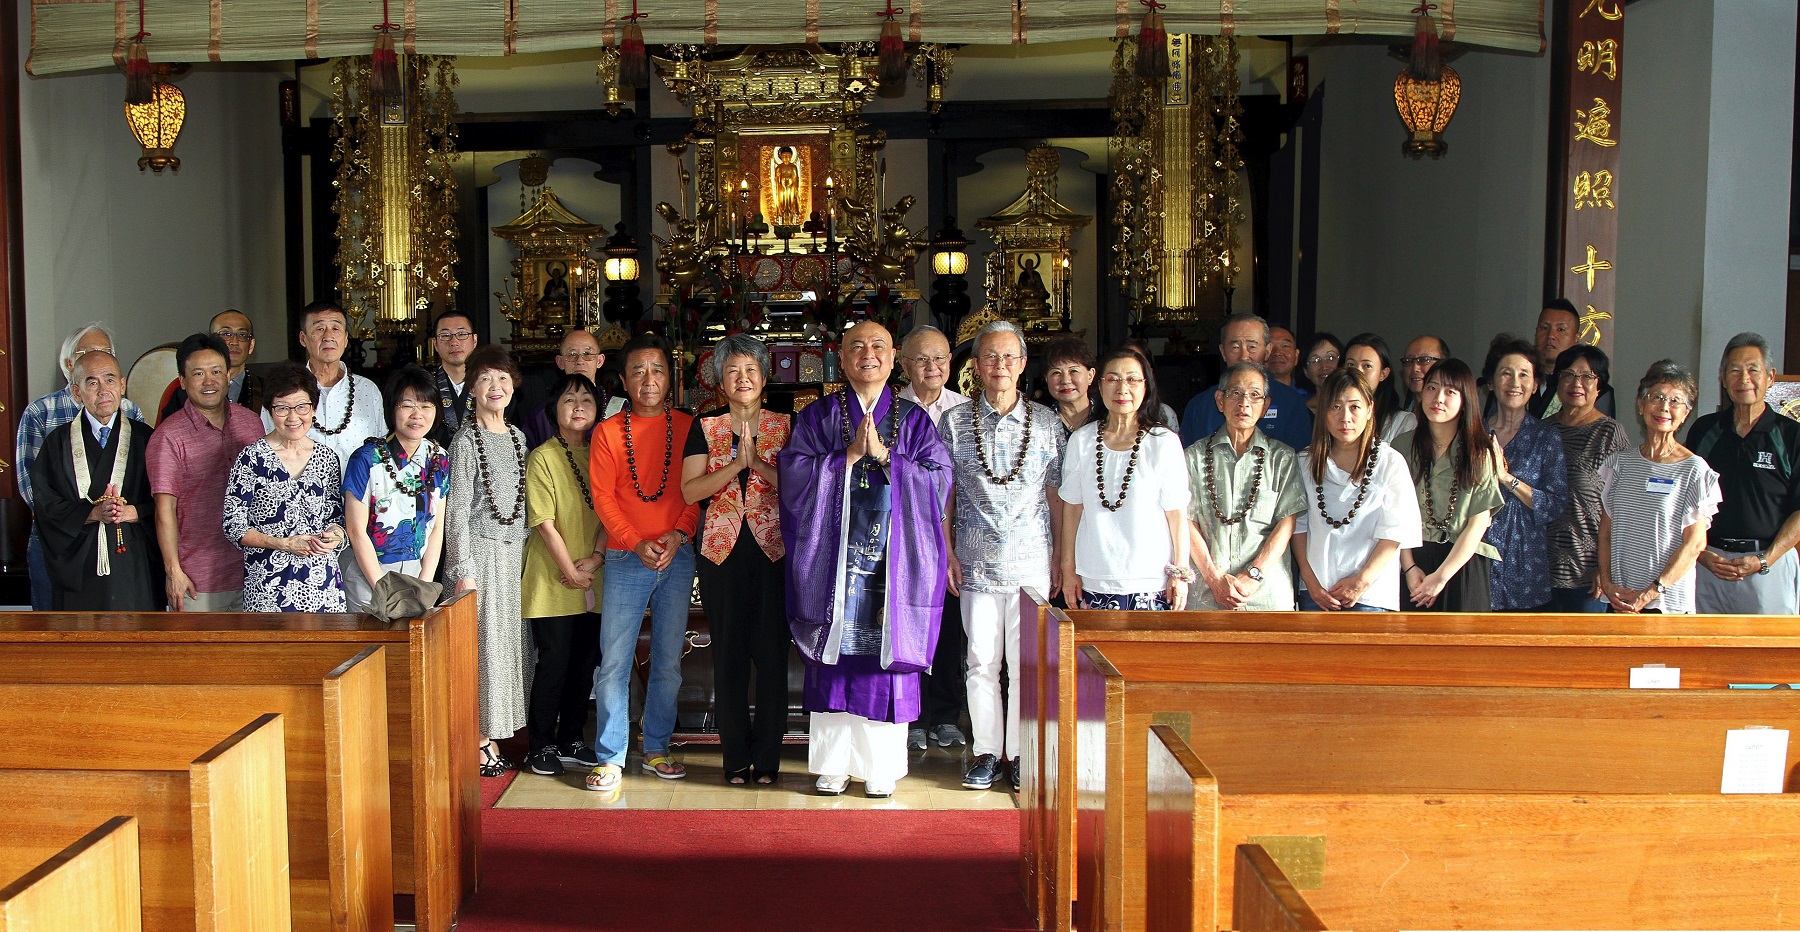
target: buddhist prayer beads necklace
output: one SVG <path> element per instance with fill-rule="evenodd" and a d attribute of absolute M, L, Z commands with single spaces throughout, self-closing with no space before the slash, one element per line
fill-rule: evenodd
<path fill-rule="evenodd" d="M 561 447 L 577 483 L 581 495 L 589 510 L 593 510 L 593 502 L 588 480 L 583 474 L 583 470 L 578 465 L 570 446 L 561 436 L 556 436 L 556 440 Z"/>
<path fill-rule="evenodd" d="M 346 366 L 344 377 L 348 382 L 348 398 L 340 424 L 334 429 L 326 428 L 318 422 L 317 415 L 323 408 L 323 404 L 317 405 L 314 413 L 313 426 L 327 436 L 336 436 L 348 428 L 352 414 L 354 410 L 356 386 L 354 375 L 350 373 Z"/>
<path fill-rule="evenodd" d="M 1322 519 L 1331 527 L 1340 529 L 1349 525 L 1354 519 L 1360 507 L 1364 502 L 1371 483 L 1378 451 L 1382 442 L 1376 438 L 1371 444 L 1367 458 L 1364 464 L 1356 498 L 1344 519 L 1340 521 L 1331 517 L 1326 510 L 1322 480 L 1316 487 L 1317 508 Z"/>
<path fill-rule="evenodd" d="M 434 466 L 431 455 L 432 443 L 428 440 L 421 441 L 420 450 L 415 453 L 415 458 L 422 453 L 426 458 L 426 463 L 419 475 L 410 485 L 396 465 L 386 440 L 376 441 L 376 458 L 385 468 L 398 491 L 408 496 L 419 496 L 432 481 Z"/>
<path fill-rule="evenodd" d="M 1021 476 L 1031 441 L 1033 419 L 1028 408 L 1023 411 L 1024 429 L 1022 440 L 1010 472 L 1004 476 L 997 476 L 992 468 L 982 440 L 979 419 L 975 422 L 973 432 L 980 466 L 990 481 L 998 485 L 1006 485 L 1016 480 Z M 1000 424 L 1006 416 L 1002 414 L 997 417 L 994 428 L 994 438 L 997 444 Z M 1015 407 L 1027 404 L 1021 396 L 1015 402 Z"/>
<path fill-rule="evenodd" d="M 891 405 L 886 420 L 889 429 L 887 438 L 881 438 L 881 422 L 877 423 L 876 429 L 877 437 L 890 452 L 897 441 L 899 401 L 897 397 Z M 853 442 L 854 434 L 850 412 L 852 403 L 858 403 L 846 385 L 842 390 L 842 420 L 843 436 L 847 447 Z M 870 458 L 866 455 L 856 463 L 859 488 L 868 489 L 869 485 L 866 461 Z"/>
<path fill-rule="evenodd" d="M 487 432 L 477 424 L 474 428 L 478 459 L 478 472 L 492 516 L 499 524 L 509 526 L 517 522 L 523 515 L 525 497 L 523 485 L 518 488 L 511 516 L 501 516 L 491 481 L 491 474 L 485 453 L 485 439 L 480 435 Z M 507 434 L 514 448 L 519 476 L 523 478 L 526 458 L 520 434 L 508 427 Z"/>
<path fill-rule="evenodd" d="M 1204 466 L 1204 477 L 1213 513 L 1222 526 L 1230 526 L 1244 521 L 1256 500 L 1264 473 L 1265 451 L 1263 447 L 1253 447 L 1252 452 L 1255 458 L 1254 471 L 1249 491 L 1238 514 L 1228 518 L 1220 508 L 1220 499 L 1216 490 L 1212 452 L 1208 450 L 1203 458 Z"/>
<path fill-rule="evenodd" d="M 672 410 L 665 410 L 666 427 L 665 452 L 661 481 L 658 488 L 654 494 L 646 495 L 641 487 L 635 459 L 632 431 L 632 410 L 628 407 L 624 410 L 623 433 L 629 473 L 634 491 L 641 501 L 648 503 L 660 500 L 666 490 L 672 459 L 674 432 Z"/>
<path fill-rule="evenodd" d="M 1096 431 L 1096 484 L 1098 492 L 1099 503 L 1109 511 L 1117 512 L 1124 504 L 1139 456 L 1141 445 L 1148 431 L 1140 427 L 1131 448 L 1131 453 L 1124 473 L 1117 500 L 1108 502 L 1104 486 L 1104 455 L 1106 450 L 1103 431 Z"/>

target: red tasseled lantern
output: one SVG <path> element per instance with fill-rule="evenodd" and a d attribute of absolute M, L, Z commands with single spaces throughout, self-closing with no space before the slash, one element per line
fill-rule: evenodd
<path fill-rule="evenodd" d="M 128 46 L 125 69 L 127 83 L 125 101 L 129 105 L 141 105 L 151 103 L 155 97 L 151 69 L 144 40 L 146 33 L 141 33 L 131 38 Z"/>
<path fill-rule="evenodd" d="M 1426 81 L 1436 81 L 1442 76 L 1442 64 L 1437 23 L 1428 11 L 1438 8 L 1436 4 L 1424 2 L 1412 11 L 1416 14 L 1414 39 L 1409 58 L 1409 72 L 1414 79 Z"/>
<path fill-rule="evenodd" d="M 884 98 L 902 98 L 906 91 L 906 63 L 905 46 L 897 16 L 900 11 L 895 9 L 890 2 L 881 15 L 885 18 L 878 43 L 878 59 L 877 78 L 879 86 L 878 95 Z"/>
<path fill-rule="evenodd" d="M 1141 24 L 1137 40 L 1137 54 L 1134 72 L 1141 78 L 1152 80 L 1165 80 L 1172 75 L 1167 48 L 1167 34 L 1159 11 L 1167 5 L 1153 0 L 1139 0 L 1147 9 Z"/>
<path fill-rule="evenodd" d="M 624 87 L 647 88 L 651 85 L 651 71 L 645 42 L 638 21 L 648 15 L 639 12 L 634 0 L 632 14 L 626 18 L 620 48 L 619 84 Z"/>

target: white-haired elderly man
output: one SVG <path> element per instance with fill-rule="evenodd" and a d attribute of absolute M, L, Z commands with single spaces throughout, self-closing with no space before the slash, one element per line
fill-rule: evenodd
<path fill-rule="evenodd" d="M 1792 615 L 1800 611 L 1800 561 L 1794 549 L 1800 541 L 1800 424 L 1772 409 L 1764 399 L 1777 371 L 1768 342 L 1758 334 L 1745 332 L 1730 339 L 1721 357 L 1720 383 L 1732 407 L 1697 419 L 1689 432 L 1686 446 L 1705 460 L 1719 476 L 1722 503 L 1707 532 L 1707 547 L 1698 556 L 1696 608 L 1699 613 Z"/>
<path fill-rule="evenodd" d="M 44 441 L 51 431 L 74 420 L 82 409 L 69 383 L 76 360 L 87 353 L 98 350 L 116 356 L 112 335 L 105 325 L 95 322 L 76 329 L 62 343 L 59 356 L 64 386 L 33 401 L 20 416 L 15 442 L 16 481 L 21 495 L 29 507 L 34 504 L 31 475 Z M 51 608 L 52 588 L 41 540 L 34 521 L 28 544 L 28 561 L 32 606 L 37 611 Z M 143 423 L 143 412 L 130 399 L 123 399 L 120 410 L 130 419 Z"/>
<path fill-rule="evenodd" d="M 1018 786 L 1020 671 L 1019 599 L 1021 586 L 1031 586 L 1047 598 L 1058 591 L 1056 543 L 1061 533 L 1062 502 L 1058 494 L 1065 441 L 1056 412 L 1022 397 L 1017 384 L 1028 355 L 1022 332 L 1009 322 L 999 321 L 984 327 L 976 336 L 974 351 L 983 390 L 979 396 L 946 412 L 939 427 L 953 465 L 952 509 L 945 517 L 951 590 L 960 595 L 962 620 L 967 640 L 967 691 L 975 757 L 962 785 L 971 789 L 986 789 L 994 783 L 1003 761 L 1014 788 Z M 1000 678 L 1003 659 L 1009 678 L 1007 697 L 1002 705 Z"/>

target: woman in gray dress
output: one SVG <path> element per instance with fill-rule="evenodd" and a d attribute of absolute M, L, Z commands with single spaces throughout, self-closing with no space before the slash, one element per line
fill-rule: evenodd
<path fill-rule="evenodd" d="M 445 532 L 447 556 L 446 579 L 453 581 L 457 591 L 479 591 L 478 654 L 482 776 L 499 776 L 514 765 L 500 754 L 496 741 L 509 737 L 527 724 L 527 695 L 532 667 L 532 651 L 521 603 L 522 553 L 529 531 L 525 521 L 524 471 L 526 459 L 525 436 L 504 418 L 520 373 L 509 354 L 498 346 L 477 349 L 466 363 L 475 416 L 465 421 L 450 445 L 451 474 Z"/>

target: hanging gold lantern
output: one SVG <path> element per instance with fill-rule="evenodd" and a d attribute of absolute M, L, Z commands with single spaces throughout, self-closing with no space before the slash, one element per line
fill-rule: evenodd
<path fill-rule="evenodd" d="M 1428 154 L 1435 158 L 1441 157 L 1449 148 L 1441 136 L 1453 116 L 1460 99 L 1461 85 L 1460 78 L 1453 68 L 1443 64 L 1438 80 L 1426 80 L 1413 77 L 1410 70 L 1402 70 L 1394 85 L 1395 104 L 1401 119 L 1411 134 L 1403 146 L 1403 153 L 1408 157 L 1416 159 Z"/>
<path fill-rule="evenodd" d="M 125 105 L 125 111 L 131 130 L 145 151 L 138 162 L 141 171 L 147 168 L 159 174 L 166 168 L 179 171 L 180 161 L 172 151 L 184 123 L 186 110 L 184 97 L 174 85 L 160 80 L 155 83 L 151 100 L 147 103 Z"/>

